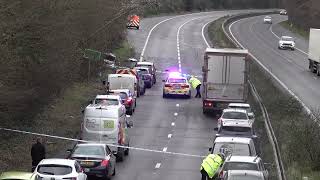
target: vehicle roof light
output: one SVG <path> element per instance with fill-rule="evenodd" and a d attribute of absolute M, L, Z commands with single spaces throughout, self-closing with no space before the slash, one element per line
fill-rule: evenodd
<path fill-rule="evenodd" d="M 170 72 L 169 74 L 169 78 L 181 78 L 181 73 L 177 72 Z"/>

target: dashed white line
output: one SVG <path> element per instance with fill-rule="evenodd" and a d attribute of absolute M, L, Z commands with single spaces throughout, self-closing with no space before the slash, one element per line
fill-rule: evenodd
<path fill-rule="evenodd" d="M 181 105 L 177 104 L 176 103 L 176 107 L 179 107 Z"/>
<path fill-rule="evenodd" d="M 161 165 L 161 163 L 157 163 L 155 167 L 155 169 L 159 169 Z"/>
<path fill-rule="evenodd" d="M 172 134 L 168 134 L 168 135 L 169 140 L 172 136 Z"/>
<path fill-rule="evenodd" d="M 178 116 L 178 113 L 176 112 L 175 111 L 174 116 Z"/>
<path fill-rule="evenodd" d="M 164 147 L 163 150 L 163 152 L 166 152 L 167 151 L 167 147 Z"/>
<path fill-rule="evenodd" d="M 175 122 L 173 122 L 172 121 L 171 126 L 175 126 Z"/>

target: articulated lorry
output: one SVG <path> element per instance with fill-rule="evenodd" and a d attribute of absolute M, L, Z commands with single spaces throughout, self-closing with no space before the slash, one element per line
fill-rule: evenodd
<path fill-rule="evenodd" d="M 207 48 L 205 52 L 204 58 L 204 62 L 202 70 L 203 72 L 203 113 L 212 112 L 217 113 L 221 113 L 222 110 L 228 107 L 228 104 L 236 102 L 241 103 L 246 102 L 248 94 L 248 77 L 249 65 L 248 61 L 249 59 L 248 50 L 236 49 L 223 49 Z"/>
<path fill-rule="evenodd" d="M 311 28 L 310 30 L 309 41 L 309 51 L 308 55 L 309 63 L 309 67 L 310 71 L 317 74 L 317 76 L 320 76 L 320 29 L 315 29 Z"/>

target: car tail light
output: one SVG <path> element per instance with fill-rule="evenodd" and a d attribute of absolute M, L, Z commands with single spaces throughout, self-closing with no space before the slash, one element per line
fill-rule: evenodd
<path fill-rule="evenodd" d="M 105 160 L 101 161 L 101 166 L 108 166 L 109 162 L 109 160 Z"/>
<path fill-rule="evenodd" d="M 212 107 L 213 106 L 213 102 L 207 101 L 202 102 L 204 103 L 204 106 L 208 107 Z"/>
<path fill-rule="evenodd" d="M 130 96 L 126 101 L 126 103 L 131 104 L 132 102 L 132 98 Z"/>
<path fill-rule="evenodd" d="M 185 84 L 187 85 L 181 85 L 181 88 L 189 88 L 189 85 Z"/>
<path fill-rule="evenodd" d="M 172 87 L 172 85 L 170 84 L 165 84 L 165 87 Z"/>

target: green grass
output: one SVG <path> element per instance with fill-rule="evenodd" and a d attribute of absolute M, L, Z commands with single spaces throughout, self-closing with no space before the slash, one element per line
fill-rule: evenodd
<path fill-rule="evenodd" d="M 226 17 L 222 17 L 213 22 L 209 24 L 208 29 L 208 35 L 210 39 L 214 46 L 214 47 L 227 48 L 235 48 L 235 45 L 229 41 L 229 40 L 225 35 L 223 31 L 222 26 L 221 26 L 223 22 L 228 18 Z"/>
<path fill-rule="evenodd" d="M 307 39 L 309 38 L 309 32 L 304 29 L 297 26 L 293 24 L 288 21 L 284 21 L 278 24 L 282 25 L 281 26 L 289 30 L 294 33 L 298 34 L 304 38 Z"/>

